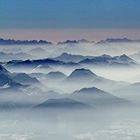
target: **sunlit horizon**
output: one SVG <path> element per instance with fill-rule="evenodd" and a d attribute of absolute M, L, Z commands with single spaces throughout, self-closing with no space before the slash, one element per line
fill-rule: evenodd
<path fill-rule="evenodd" d="M 126 38 L 124 37 L 131 39 L 140 39 L 140 29 L 1 29 L 0 32 L 0 38 L 11 39 L 17 39 L 24 40 L 28 39 L 29 40 L 33 39 L 40 40 L 40 39 L 56 42 L 67 40 L 71 40 L 86 39 L 90 41 L 97 41 L 108 38 Z"/>

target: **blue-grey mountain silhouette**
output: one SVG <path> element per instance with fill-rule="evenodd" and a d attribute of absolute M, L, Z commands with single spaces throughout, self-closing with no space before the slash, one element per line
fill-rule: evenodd
<path fill-rule="evenodd" d="M 84 88 L 76 91 L 70 95 L 70 98 L 74 99 L 81 102 L 87 103 L 94 106 L 95 107 L 102 106 L 104 107 L 106 105 L 118 105 L 124 103 L 128 102 L 127 101 L 112 95 L 111 94 L 99 89 L 95 87 L 91 87 L 89 88 Z"/>
<path fill-rule="evenodd" d="M 72 100 L 74 99 L 66 98 L 59 98 L 57 99 L 49 99 L 46 101 L 36 106 L 36 108 L 45 109 L 71 109 L 69 110 L 74 109 L 82 109 L 89 108 L 89 105 L 83 103 L 78 101 Z"/>

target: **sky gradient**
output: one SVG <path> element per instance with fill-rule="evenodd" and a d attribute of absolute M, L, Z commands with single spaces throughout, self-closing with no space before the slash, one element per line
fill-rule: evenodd
<path fill-rule="evenodd" d="M 118 33 L 117 29 L 119 30 L 124 29 L 129 31 L 130 29 L 134 31 L 135 30 L 140 29 L 140 0 L 0 0 L 0 36 L 2 36 L 4 32 L 8 30 L 12 30 L 16 31 L 28 29 L 33 31 L 34 30 L 42 31 L 43 30 L 48 30 L 57 31 L 60 33 L 61 29 L 63 32 L 70 31 L 74 31 L 74 29 L 78 29 L 82 31 L 84 29 L 86 30 L 95 29 L 104 31 L 104 29 L 115 29 Z M 42 36 L 45 34 L 43 32 Z M 25 36 L 25 32 L 23 36 Z"/>

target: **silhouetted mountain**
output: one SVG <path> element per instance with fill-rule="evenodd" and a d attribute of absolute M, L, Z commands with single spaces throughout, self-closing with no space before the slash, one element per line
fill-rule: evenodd
<path fill-rule="evenodd" d="M 64 63 L 60 61 L 56 61 L 51 59 L 39 59 L 37 60 L 32 60 L 18 61 L 9 61 L 7 64 L 7 66 L 28 66 L 35 67 L 43 65 L 60 65 L 64 64 Z"/>
<path fill-rule="evenodd" d="M 59 56 L 51 59 L 56 60 L 57 60 L 65 62 L 75 62 L 76 63 L 85 59 L 88 58 L 90 59 L 94 57 L 90 56 L 88 56 L 76 55 L 65 53 L 63 53 Z"/>
<path fill-rule="evenodd" d="M 40 41 L 36 40 L 21 40 L 7 39 L 2 39 L 1 37 L 0 41 L 0 45 L 26 45 L 39 44 L 51 44 L 53 43 L 43 40 L 38 40 Z"/>
<path fill-rule="evenodd" d="M 56 72 L 52 72 L 48 73 L 45 77 L 48 79 L 53 80 L 61 80 L 66 78 L 66 75 L 64 73 L 57 71 Z"/>
<path fill-rule="evenodd" d="M 73 100 L 69 98 L 61 98 L 57 99 L 49 99 L 46 101 L 36 106 L 35 108 L 42 109 L 67 109 L 65 110 L 70 109 L 70 110 L 73 109 L 82 109 L 89 108 L 89 106 L 85 104 L 78 101 Z"/>
<path fill-rule="evenodd" d="M 15 82 L 27 85 L 29 84 L 30 85 L 35 84 L 39 84 L 40 82 L 35 78 L 33 78 L 28 75 L 24 73 L 16 73 L 18 74 L 13 74 L 12 78 Z"/>
<path fill-rule="evenodd" d="M 103 55 L 95 57 L 91 59 L 88 59 L 88 58 L 79 62 L 79 64 L 83 64 L 94 65 L 104 65 L 108 66 L 115 65 L 113 66 L 118 65 L 123 66 L 136 64 L 136 62 L 132 59 L 126 55 L 124 54 L 120 56 L 116 56 L 112 57 L 108 55 Z"/>
<path fill-rule="evenodd" d="M 102 40 L 96 43 L 98 43 L 98 44 L 111 43 L 127 43 L 136 42 L 140 42 L 140 40 L 133 40 L 126 38 L 107 38 L 106 40 Z"/>
<path fill-rule="evenodd" d="M 113 58 L 112 57 L 108 55 L 104 55 L 100 56 L 97 56 L 90 59 L 91 58 L 87 58 L 79 62 L 81 64 L 96 64 L 101 63 L 99 64 L 104 64 L 108 63 L 109 60 Z"/>
<path fill-rule="evenodd" d="M 125 103 L 126 101 L 120 98 L 114 96 L 104 91 L 94 87 L 90 87 L 92 88 L 84 88 L 80 90 L 76 91 L 70 95 L 70 99 L 71 98 L 76 100 L 87 104 L 87 103 L 95 107 L 99 106 L 112 105 L 116 105 L 121 103 Z"/>
<path fill-rule="evenodd" d="M 94 86 L 98 88 L 102 88 L 103 90 L 110 91 L 119 87 L 121 87 L 125 85 L 129 85 L 127 83 L 123 82 L 114 81 L 97 75 L 88 69 L 81 68 L 83 69 L 77 69 L 72 72 L 63 82 L 64 85 L 70 89 L 79 89 L 85 87 L 90 87 L 94 85 Z"/>
<path fill-rule="evenodd" d="M 13 66 L 18 67 L 30 67 L 34 68 L 50 66 L 78 66 L 79 64 L 73 62 L 65 63 L 66 62 L 50 59 L 39 59 L 35 60 L 31 60 L 19 61 L 10 61 L 6 63 L 6 67 L 15 67 Z"/>
<path fill-rule="evenodd" d="M 75 80 L 78 81 L 82 81 L 89 80 L 87 81 L 94 80 L 98 77 L 98 76 L 89 70 L 87 69 L 81 68 L 83 69 L 77 69 L 72 72 L 65 80 L 67 82 L 73 82 L 71 81 L 75 82 Z"/>
<path fill-rule="evenodd" d="M 0 90 L 1 92 L 8 91 L 10 92 L 10 90 L 13 91 L 11 90 L 19 91 L 20 88 L 22 92 L 22 89 L 27 90 L 27 88 L 31 85 L 36 84 L 36 85 L 41 83 L 35 78 L 33 78 L 28 75 L 24 73 L 11 73 L 8 71 L 2 66 L 0 66 Z M 32 89 L 33 91 L 33 88 Z"/>
<path fill-rule="evenodd" d="M 63 45 L 67 44 L 72 45 L 82 43 L 91 43 L 91 42 L 85 39 L 82 39 L 78 40 L 67 40 L 63 42 L 58 42 L 58 45 Z"/>
<path fill-rule="evenodd" d="M 4 88 L 15 87 L 19 87 L 22 85 L 18 83 L 13 80 L 11 76 L 11 73 L 8 71 L 2 66 L 0 66 L 0 88 Z"/>
<path fill-rule="evenodd" d="M 58 42 L 58 46 L 59 45 L 72 44 L 76 44 L 80 43 L 76 40 L 67 40 L 63 42 Z"/>

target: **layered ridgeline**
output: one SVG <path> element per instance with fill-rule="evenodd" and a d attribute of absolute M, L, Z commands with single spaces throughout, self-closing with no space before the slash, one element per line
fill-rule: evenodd
<path fill-rule="evenodd" d="M 39 44 L 37 45 L 42 44 L 52 44 L 52 43 L 45 40 L 38 40 L 40 41 L 36 40 L 20 40 L 10 39 L 6 39 L 0 38 L 0 45 L 34 45 Z"/>
<path fill-rule="evenodd" d="M 97 75 L 90 70 L 88 69 L 80 68 L 82 69 L 77 69 L 72 72 L 64 81 L 63 84 L 68 87 L 74 88 L 72 89 L 77 89 L 85 87 L 93 86 L 103 89 L 107 91 L 110 91 L 117 88 L 122 87 L 125 85 L 126 85 L 128 84 L 124 82 L 120 82 L 111 80 L 108 79 Z"/>
<path fill-rule="evenodd" d="M 104 55 L 97 57 L 91 58 L 93 59 L 88 59 L 88 58 L 79 62 L 81 64 L 100 65 L 104 65 L 108 66 L 106 65 L 115 66 L 126 66 L 135 65 L 136 63 L 134 60 L 127 56 L 127 55 L 124 54 L 120 56 L 116 56 L 112 57 L 108 55 Z"/>
<path fill-rule="evenodd" d="M 5 68 L 1 65 L 0 66 L 0 89 L 1 97 L 0 101 L 1 103 L 0 105 L 8 103 L 13 105 L 14 106 L 18 108 L 18 104 L 20 108 L 21 107 L 26 105 L 26 107 L 30 107 L 35 105 L 47 99 L 52 98 L 56 98 L 61 97 L 58 92 L 56 92 L 52 90 L 47 89 L 35 76 L 31 76 L 25 73 L 12 73 L 10 72 Z M 51 73 L 47 75 L 47 79 L 50 74 L 52 77 L 53 71 L 51 75 Z M 56 77 L 56 73 L 54 71 L 54 73 Z M 64 74 L 63 76 L 65 76 Z M 59 76 L 58 78 L 60 78 Z M 62 77 L 62 74 L 61 75 Z"/>
<path fill-rule="evenodd" d="M 99 89 L 95 87 L 91 87 L 89 88 L 84 88 L 76 91 L 71 94 L 70 95 L 71 98 L 76 100 L 90 105 L 96 108 L 98 107 L 102 107 L 109 106 L 118 105 L 128 103 L 128 102 L 123 99 L 117 97 L 112 95 L 109 93 Z"/>
<path fill-rule="evenodd" d="M 14 81 L 12 77 L 12 74 L 8 71 L 2 66 L 0 64 L 0 89 L 4 88 L 8 88 L 12 87 L 10 88 L 14 87 L 12 88 L 16 87 L 15 88 L 23 86 L 19 83 Z"/>
<path fill-rule="evenodd" d="M 4 107 L 4 109 L 9 108 L 7 109 L 14 107 L 14 108 L 29 107 L 33 107 L 37 109 L 66 109 L 70 110 L 85 109 L 94 109 L 100 107 L 111 105 L 115 105 L 126 104 L 126 101 L 120 98 L 114 96 L 104 91 L 94 87 L 90 88 L 84 88 L 78 91 L 76 91 L 70 94 L 66 94 L 60 95 L 59 94 L 52 91 L 52 92 L 47 91 L 43 92 L 38 88 L 34 85 L 40 85 L 40 82 L 35 78 L 31 77 L 28 75 L 24 73 L 11 73 L 8 71 L 2 66 L 0 66 L 0 91 L 5 94 L 1 94 L 2 99 L 0 108 Z M 85 69 L 77 69 L 68 76 L 64 75 L 63 73 L 57 72 L 52 72 L 48 74 L 47 73 L 46 79 L 53 78 L 63 78 L 65 83 L 73 82 L 75 84 L 81 82 L 85 83 L 87 81 L 94 82 L 98 82 L 104 84 L 108 82 L 109 80 L 103 78 L 98 76 L 89 70 Z M 8 97 L 8 101 L 7 103 L 7 99 Z M 71 83 L 70 86 L 72 86 Z"/>
<path fill-rule="evenodd" d="M 108 65 L 120 65 L 118 64 L 122 65 L 125 64 L 123 65 L 129 64 L 127 65 L 131 64 L 135 64 L 136 63 L 135 60 L 134 60 L 126 55 L 124 54 L 120 56 L 115 56 L 113 57 L 109 55 L 104 54 L 100 56 L 88 56 L 78 55 L 74 55 L 66 53 L 62 53 L 61 55 L 54 58 L 52 58 L 50 59 L 66 62 L 73 62 L 83 64 L 93 64 L 97 65 L 95 64 L 101 65 L 99 64 L 103 65 L 101 64 Z"/>
<path fill-rule="evenodd" d="M 12 107 L 17 108 L 25 107 L 29 107 L 35 104 L 35 102 L 37 102 L 42 101 L 45 96 L 47 96 L 47 92 L 46 90 L 46 95 L 43 95 L 43 91 L 40 89 L 42 85 L 36 78 L 31 77 L 27 74 L 23 73 L 12 73 L 8 71 L 2 66 L 0 64 L 0 91 L 1 95 L 0 102 L 0 108 L 3 109 L 9 109 L 9 107 L 12 109 Z M 13 106 L 10 107 L 10 105 L 11 105 Z"/>
<path fill-rule="evenodd" d="M 126 38 L 108 38 L 104 40 L 99 40 L 101 41 L 97 42 L 97 44 L 101 44 L 112 43 L 139 43 L 140 41 L 140 40 L 134 40 Z"/>
<path fill-rule="evenodd" d="M 119 56 L 111 56 L 106 54 L 98 56 L 90 56 L 78 55 L 66 53 L 62 53 L 62 54 L 56 57 L 48 58 L 37 59 L 19 60 L 14 60 L 6 62 L 1 62 L 0 71 L 0 91 L 2 96 L 1 100 L 6 101 L 6 95 L 11 100 L 9 103 L 21 106 L 27 104 L 28 107 L 40 108 L 44 108 L 51 109 L 49 108 L 60 109 L 80 109 L 95 108 L 113 105 L 126 104 L 127 101 L 112 95 L 111 93 L 117 93 L 119 89 L 127 88 L 127 86 L 130 86 L 129 83 L 111 80 L 98 75 L 94 70 L 94 66 L 108 66 L 108 68 L 113 68 L 110 66 L 122 66 L 125 68 L 133 68 L 139 66 L 137 62 L 130 57 L 124 54 Z M 91 68 L 87 66 L 92 66 L 92 70 Z M 25 70 L 25 72 L 22 71 Z"/>
<path fill-rule="evenodd" d="M 74 40 L 67 40 L 62 42 L 58 42 L 57 45 L 71 45 L 86 44 L 93 43 L 100 44 L 115 43 L 139 43 L 140 41 L 140 40 L 134 40 L 126 38 L 106 38 L 108 39 L 97 41 L 99 42 L 90 41 L 86 39 Z M 0 45 L 37 45 L 46 44 L 53 45 L 53 43 L 46 40 L 22 40 L 10 39 L 6 39 L 0 38 Z"/>
<path fill-rule="evenodd" d="M 42 103 L 34 107 L 37 109 L 44 109 L 56 111 L 63 110 L 68 110 L 66 111 L 81 109 L 92 109 L 94 110 L 98 108 L 103 108 L 112 106 L 127 105 L 129 104 L 129 102 L 125 100 L 114 96 L 109 93 L 106 92 L 97 88 L 93 87 L 89 88 L 84 88 L 80 90 L 78 90 L 72 93 L 67 95 L 62 95 L 66 97 L 64 97 L 55 99 L 49 99 Z"/>
<path fill-rule="evenodd" d="M 35 78 L 33 78 L 28 75 L 24 73 L 11 73 L 4 68 L 4 67 L 0 65 L 0 84 L 1 88 L 7 87 L 6 86 L 10 88 L 11 86 L 11 88 L 14 87 L 19 86 L 19 87 L 23 85 L 34 84 L 41 83 Z"/>
<path fill-rule="evenodd" d="M 113 57 L 108 55 L 94 56 L 90 56 L 74 55 L 63 53 L 63 54 L 59 56 L 54 58 L 50 58 L 31 60 L 30 59 L 26 60 L 15 60 L 2 63 L 4 64 L 6 68 L 11 69 L 13 70 L 15 67 L 16 71 L 18 69 L 22 70 L 23 69 L 37 70 L 38 72 L 45 69 L 51 72 L 53 68 L 59 70 L 59 68 L 67 68 L 74 69 L 84 67 L 91 67 L 95 66 L 100 67 L 113 67 L 122 68 L 120 67 L 126 68 L 126 67 L 130 68 L 135 67 L 139 67 L 138 63 L 134 60 L 126 55 L 116 56 Z"/>

